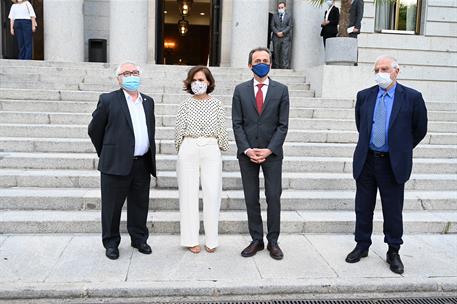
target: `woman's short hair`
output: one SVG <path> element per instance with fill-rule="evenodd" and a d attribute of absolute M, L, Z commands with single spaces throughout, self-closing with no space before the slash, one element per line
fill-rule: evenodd
<path fill-rule="evenodd" d="M 184 85 L 183 90 L 191 94 L 194 94 L 191 88 L 191 84 L 193 80 L 194 75 L 198 72 L 201 71 L 205 74 L 206 79 L 208 80 L 209 84 L 207 88 L 207 94 L 208 94 L 214 91 L 215 85 L 215 81 L 208 67 L 204 66 L 195 66 L 188 71 L 187 78 L 183 81 Z"/>

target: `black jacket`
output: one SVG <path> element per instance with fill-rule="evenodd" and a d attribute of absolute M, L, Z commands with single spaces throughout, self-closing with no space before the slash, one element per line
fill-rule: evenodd
<path fill-rule="evenodd" d="M 339 15 L 339 9 L 335 6 L 333 6 L 333 7 L 330 11 L 328 18 L 327 18 L 330 23 L 326 25 L 325 26 L 321 25 L 322 29 L 320 35 L 324 37 L 336 37 L 337 33 L 338 33 Z M 324 13 L 324 17 L 325 19 L 325 15 Z"/>
<path fill-rule="evenodd" d="M 132 169 L 135 144 L 135 140 L 132 122 L 126 99 L 122 90 L 118 90 L 109 93 L 101 94 L 95 111 L 93 112 L 91 121 L 88 128 L 88 133 L 99 157 L 98 170 L 105 174 L 120 175 L 128 175 Z M 149 155 L 151 162 L 150 173 L 156 177 L 156 165 L 155 156 L 156 152 L 155 141 L 155 127 L 154 102 L 152 98 L 146 95 L 142 95 L 150 146 Z"/>
<path fill-rule="evenodd" d="M 389 152 L 391 165 L 395 178 L 398 183 L 403 183 L 407 181 L 411 175 L 412 167 L 413 149 L 425 136 L 427 132 L 427 110 L 424 101 L 420 92 L 397 83 L 394 96 L 394 101 L 390 118 L 388 133 L 388 138 Z M 359 177 L 365 164 L 370 142 L 374 109 L 377 100 L 378 86 L 372 87 L 358 92 L 356 101 L 355 114 L 356 126 L 359 133 L 359 136 L 353 159 L 353 175 L 356 180 Z"/>
<path fill-rule="evenodd" d="M 285 140 L 288 129 L 289 109 L 289 96 L 287 86 L 270 79 L 266 97 L 265 98 L 263 109 L 261 114 L 258 113 L 254 94 L 253 79 L 236 86 L 233 97 L 232 104 L 232 115 L 233 129 L 238 150 L 237 157 L 244 155 L 244 151 L 249 148 L 269 148 L 273 154 L 268 158 L 275 159 L 273 158 L 283 159 L 283 144 Z"/>

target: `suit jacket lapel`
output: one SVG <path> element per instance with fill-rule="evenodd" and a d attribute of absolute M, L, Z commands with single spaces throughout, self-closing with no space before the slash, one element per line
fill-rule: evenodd
<path fill-rule="evenodd" d="M 124 93 L 122 89 L 121 88 L 118 92 L 119 100 L 119 101 L 121 105 L 121 108 L 127 121 L 129 126 L 133 133 L 133 126 L 129 110 L 126 99 Z"/>
<path fill-rule="evenodd" d="M 269 83 L 267 93 L 265 97 L 263 106 L 262 110 L 262 114 L 263 113 L 268 105 L 272 95 L 272 91 L 275 89 L 276 85 L 276 83 L 270 79 L 269 78 Z"/>
<path fill-rule="evenodd" d="M 404 104 L 403 100 L 404 98 L 404 94 L 403 87 L 399 84 L 397 82 L 397 86 L 395 90 L 394 97 L 393 105 L 389 123 L 389 131 L 392 126 L 393 123 L 397 117 L 402 104 Z"/>
<path fill-rule="evenodd" d="M 366 118 L 368 121 L 366 125 L 367 127 L 366 133 L 367 132 L 370 138 L 371 133 L 373 122 L 373 118 L 375 105 L 377 101 L 377 94 L 379 89 L 378 86 L 374 86 L 371 90 L 368 97 L 368 105 L 367 109 L 368 113 L 367 112 Z"/>
<path fill-rule="evenodd" d="M 151 119 L 150 121 L 151 115 L 151 105 L 148 99 L 146 98 L 140 93 L 141 97 L 143 101 L 143 107 L 145 114 L 146 122 L 148 130 L 148 134 L 150 129 L 151 131 Z"/>
<path fill-rule="evenodd" d="M 247 87 L 248 91 L 248 96 L 250 96 L 250 102 L 252 105 L 254 109 L 258 116 L 258 113 L 255 96 L 254 93 L 254 79 L 252 79 L 249 83 Z"/>

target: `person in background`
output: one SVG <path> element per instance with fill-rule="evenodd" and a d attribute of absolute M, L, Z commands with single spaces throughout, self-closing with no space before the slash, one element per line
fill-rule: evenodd
<path fill-rule="evenodd" d="M 411 176 L 413 157 L 413 150 L 427 134 L 427 110 L 421 93 L 411 88 L 401 85 L 397 80 L 400 68 L 396 59 L 390 56 L 379 56 L 376 61 L 374 67 L 376 86 L 358 92 L 356 100 L 355 113 L 355 121 L 359 135 L 353 158 L 353 176 L 356 181 L 355 211 L 356 215 L 355 235 L 356 247 L 346 256 L 346 262 L 351 263 L 359 262 L 361 258 L 367 257 L 369 249 L 372 243 L 371 238 L 373 227 L 373 218 L 378 188 L 380 193 L 384 223 L 383 224 L 384 242 L 388 244 L 386 259 L 392 272 L 399 274 L 404 273 L 404 267 L 399 254 L 400 247 L 403 243 L 403 222 L 402 215 L 405 184 Z"/>
<path fill-rule="evenodd" d="M 322 29 L 320 34 L 323 38 L 323 43 L 325 48 L 326 43 L 326 39 L 332 37 L 336 37 L 336 36 L 338 32 L 339 14 L 339 10 L 335 5 L 335 1 L 333 0 L 326 0 L 326 2 L 329 7 L 325 12 L 324 15 L 324 19 L 321 24 Z"/>
<path fill-rule="evenodd" d="M 270 27 L 273 33 L 273 46 L 274 68 L 285 69 L 290 68 L 290 55 L 292 43 L 292 32 L 293 24 L 292 17 L 286 10 L 286 3 L 282 1 L 278 3 L 278 13 L 273 16 Z"/>
<path fill-rule="evenodd" d="M 361 30 L 361 22 L 363 17 L 364 7 L 364 1 L 362 0 L 352 0 L 351 5 L 349 13 L 350 14 L 349 19 L 348 27 L 349 37 L 357 38 L 357 37 Z M 349 29 L 351 29 L 350 33 Z"/>
<path fill-rule="evenodd" d="M 192 253 L 198 254 L 201 250 L 199 243 L 199 231 L 200 227 L 199 210 L 199 186 L 201 182 L 203 201 L 203 221 L 205 233 L 205 250 L 209 253 L 214 253 L 218 244 L 218 226 L 222 187 L 222 164 L 221 151 L 227 151 L 229 147 L 224 107 L 221 101 L 209 95 L 215 89 L 215 81 L 209 69 L 203 66 L 197 66 L 190 69 L 184 84 L 184 90 L 192 95 L 180 104 L 176 118 L 175 137 L 175 145 L 178 153 L 177 168 L 177 173 L 179 193 L 181 245 L 188 248 Z"/>
<path fill-rule="evenodd" d="M 35 12 L 32 6 L 29 1 L 25 0 L 10 0 L 14 3 L 11 7 L 9 15 L 10 23 L 10 32 L 14 37 L 15 35 L 19 51 L 18 59 L 32 60 L 32 32 L 35 32 L 37 27 L 36 16 Z"/>

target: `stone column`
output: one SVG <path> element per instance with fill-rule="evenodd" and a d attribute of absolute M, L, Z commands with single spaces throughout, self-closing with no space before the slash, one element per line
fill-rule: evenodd
<path fill-rule="evenodd" d="M 80 62 L 84 61 L 84 29 L 83 0 L 62 1 L 60 0 L 43 0 L 44 28 L 44 58 L 48 61 L 57 61 Z"/>
<path fill-rule="evenodd" d="M 325 10 L 324 8 L 314 6 L 307 0 L 294 0 L 293 3 L 294 27 L 293 37 L 292 58 L 291 62 L 294 69 L 299 70 L 303 70 L 308 67 L 320 65 L 324 63 L 324 51 L 322 39 L 320 35 L 321 27 L 320 25 L 322 21 Z"/>
<path fill-rule="evenodd" d="M 248 63 L 248 55 L 250 50 L 260 46 L 267 47 L 268 21 L 269 2 L 262 0 L 251 0 L 247 1 L 243 0 L 233 0 L 232 9 L 232 28 L 231 67 L 246 67 Z"/>
<path fill-rule="evenodd" d="M 221 43 L 221 61 L 220 66 L 230 66 L 231 63 L 232 29 L 232 8 L 233 0 L 223 0 L 222 10 Z"/>
<path fill-rule="evenodd" d="M 156 47 L 155 43 L 156 37 L 156 0 L 149 0 L 149 6 L 148 17 L 147 17 L 149 21 L 148 28 L 148 57 L 147 62 L 150 63 L 155 63 L 155 53 Z"/>
<path fill-rule="evenodd" d="M 109 61 L 112 63 L 119 63 L 127 61 L 132 61 L 139 64 L 143 64 L 147 62 L 148 56 L 148 0 L 110 0 L 110 57 Z"/>

